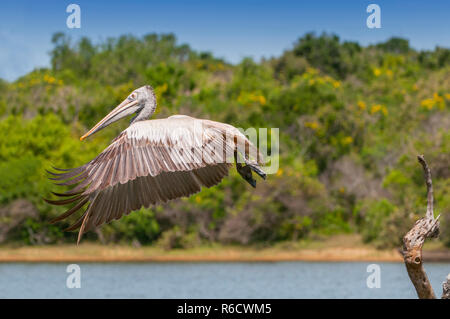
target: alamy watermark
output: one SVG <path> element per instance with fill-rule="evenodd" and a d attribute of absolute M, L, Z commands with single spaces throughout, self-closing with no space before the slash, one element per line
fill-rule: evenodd
<path fill-rule="evenodd" d="M 66 280 L 66 287 L 70 289 L 77 288 L 81 288 L 81 269 L 79 265 L 77 264 L 71 264 L 67 266 L 66 271 L 69 274 Z"/>
<path fill-rule="evenodd" d="M 71 14 L 66 18 L 66 23 L 67 27 L 71 29 L 76 28 L 81 28 L 81 9 L 79 5 L 77 4 L 69 4 L 66 9 L 66 12 Z"/>
<path fill-rule="evenodd" d="M 371 289 L 376 288 L 381 288 L 381 269 L 379 265 L 377 264 L 371 264 L 367 266 L 366 271 L 371 274 L 367 277 L 366 282 L 367 287 Z"/>
<path fill-rule="evenodd" d="M 366 9 L 367 14 L 368 13 L 372 13 L 367 17 L 366 23 L 367 27 L 371 29 L 376 28 L 381 28 L 381 9 L 379 5 L 377 4 L 370 4 Z"/>

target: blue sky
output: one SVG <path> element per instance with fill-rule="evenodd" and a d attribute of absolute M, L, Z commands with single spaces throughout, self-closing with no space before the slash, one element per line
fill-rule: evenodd
<path fill-rule="evenodd" d="M 63 31 L 75 39 L 86 35 L 96 42 L 111 36 L 126 34 L 142 35 L 148 33 L 175 33 L 180 43 L 187 43 L 196 50 L 210 51 L 232 63 L 238 62 L 244 57 L 249 56 L 256 59 L 279 55 L 286 49 L 290 48 L 297 38 L 309 31 L 337 33 L 342 39 L 357 41 L 363 45 L 383 41 L 392 36 L 400 36 L 409 39 L 412 46 L 418 49 L 433 49 L 436 45 L 450 47 L 450 23 L 448 17 L 450 10 L 450 1 L 398 1 L 394 0 L 350 1 L 317 0 L 313 1 L 248 1 L 244 0 L 210 1 L 81 1 L 77 0 L 65 1 L 29 1 L 17 0 L 10 2 L 3 1 L 0 6 L 0 77 L 11 81 L 35 68 L 50 65 L 48 52 L 52 49 L 51 36 L 54 32 Z M 67 29 L 66 24 L 66 8 L 71 2 L 81 6 L 81 29 Z M 372 3 L 377 3 L 381 8 L 382 29 L 369 29 L 366 25 L 367 16 L 366 7 Z"/>

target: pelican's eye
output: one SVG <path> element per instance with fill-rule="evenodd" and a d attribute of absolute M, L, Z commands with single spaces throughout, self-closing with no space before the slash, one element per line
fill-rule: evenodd
<path fill-rule="evenodd" d="M 128 98 L 130 100 L 135 100 L 137 98 L 137 94 L 133 92 Z"/>

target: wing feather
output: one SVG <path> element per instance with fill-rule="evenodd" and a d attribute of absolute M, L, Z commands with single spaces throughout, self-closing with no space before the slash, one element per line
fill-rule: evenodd
<path fill-rule="evenodd" d="M 219 183 L 228 173 L 231 163 L 224 155 L 233 155 L 235 151 L 239 152 L 238 143 L 243 144 L 245 154 L 256 148 L 242 133 L 231 125 L 205 120 L 200 120 L 185 116 L 179 116 L 166 119 L 136 122 L 123 132 L 100 154 L 87 164 L 71 170 L 56 169 L 62 173 L 51 173 L 53 180 L 62 181 L 60 185 L 76 185 L 64 194 L 55 193 L 59 196 L 78 195 L 71 198 L 48 202 L 59 205 L 75 202 L 74 206 L 52 221 L 58 221 L 68 217 L 88 203 L 87 208 L 79 219 L 66 230 L 73 230 L 80 228 L 79 239 L 84 232 L 120 217 L 140 208 L 164 202 L 199 192 L 202 187 L 211 187 Z M 261 158 L 258 153 L 257 158 Z"/>

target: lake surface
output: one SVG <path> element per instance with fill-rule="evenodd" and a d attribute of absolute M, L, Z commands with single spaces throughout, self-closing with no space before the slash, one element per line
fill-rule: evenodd
<path fill-rule="evenodd" d="M 371 273 L 367 272 L 367 266 L 372 263 L 356 262 L 351 263 L 303 262 L 276 262 L 272 263 L 80 263 L 80 280 L 81 288 L 67 288 L 66 281 L 70 273 L 66 272 L 68 264 L 60 263 L 53 264 L 41 263 L 0 263 L 0 298 L 416 298 L 416 293 L 409 279 L 404 265 L 400 263 L 377 263 L 380 267 L 380 288 L 368 288 L 366 282 Z M 442 283 L 450 271 L 450 263 L 427 263 L 425 267 L 437 295 L 441 295 Z"/>

